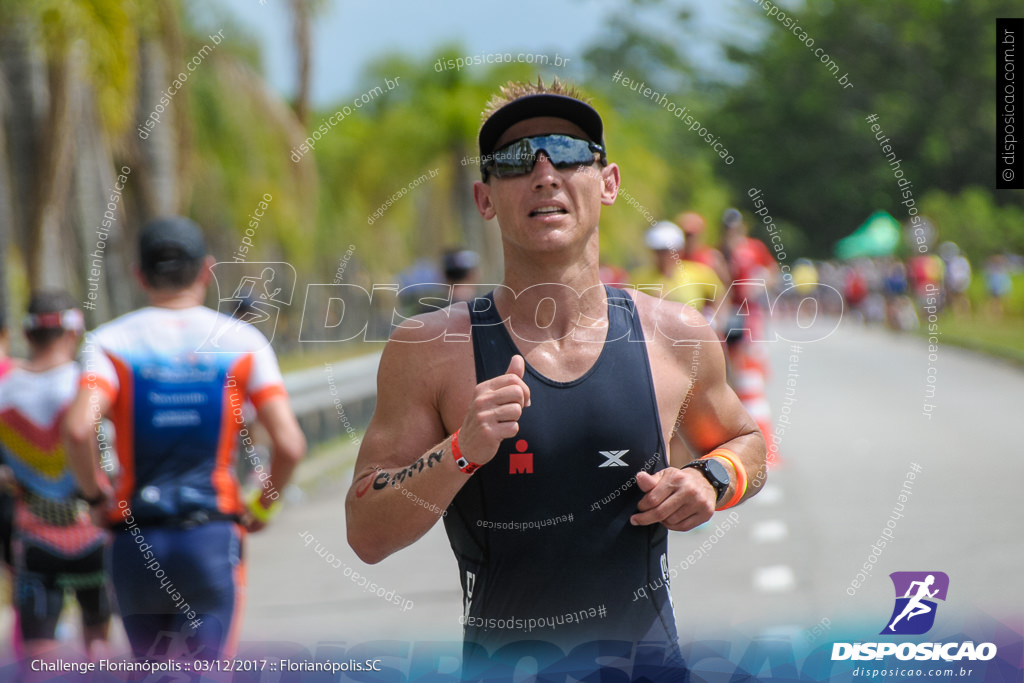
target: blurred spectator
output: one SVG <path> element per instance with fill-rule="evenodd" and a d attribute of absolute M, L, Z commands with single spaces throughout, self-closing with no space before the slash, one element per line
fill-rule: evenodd
<path fill-rule="evenodd" d="M 942 295 L 945 266 L 941 258 L 933 254 L 919 254 L 909 259 L 908 268 L 908 279 L 914 296 L 919 306 L 923 306 L 925 301 L 929 297 L 939 297 L 939 308 L 945 305 Z"/>
<path fill-rule="evenodd" d="M 681 259 L 701 263 L 712 269 L 722 282 L 726 282 L 730 280 L 728 266 L 724 257 L 720 251 L 704 243 L 704 235 L 706 227 L 704 218 L 695 212 L 685 212 L 677 215 L 676 222 L 683 232 L 685 239 Z"/>
<path fill-rule="evenodd" d="M 855 262 L 846 266 L 843 288 L 844 297 L 850 310 L 860 315 L 863 315 L 862 307 L 868 295 L 868 287 L 867 280 L 863 271 Z"/>
<path fill-rule="evenodd" d="M 817 269 L 811 260 L 800 258 L 795 263 L 792 272 L 793 282 L 797 293 L 802 297 L 815 296 L 817 292 L 819 283 Z"/>
<path fill-rule="evenodd" d="M 890 327 L 897 330 L 908 330 L 917 328 L 919 321 L 915 307 L 911 299 L 907 295 L 908 288 L 907 271 L 905 266 L 901 261 L 893 259 L 887 268 L 884 283 L 887 306 L 886 319 Z"/>
<path fill-rule="evenodd" d="M 442 265 L 446 284 L 451 287 L 451 303 L 472 301 L 476 295 L 476 286 L 479 282 L 479 268 L 480 258 L 478 254 L 471 250 L 459 248 L 446 251 L 442 258 Z"/>
<path fill-rule="evenodd" d="M 630 284 L 630 278 L 628 272 L 624 269 L 620 267 L 607 264 L 602 264 L 599 269 L 599 277 L 602 283 L 611 286 L 622 289 Z"/>
<path fill-rule="evenodd" d="M 650 295 L 665 297 L 672 301 L 690 305 L 710 318 L 725 295 L 725 286 L 711 268 L 701 263 L 680 258 L 685 242 L 684 234 L 678 226 L 668 221 L 661 221 L 646 232 L 645 243 L 652 254 L 653 266 L 639 270 L 633 276 L 634 285 L 642 286 Z M 649 290 L 652 285 L 662 287 L 660 292 Z"/>
<path fill-rule="evenodd" d="M 967 292 L 972 280 L 972 270 L 968 260 L 955 243 L 951 242 L 944 242 L 939 247 L 939 254 L 945 265 L 946 302 L 957 315 L 969 315 L 971 308 Z"/>
<path fill-rule="evenodd" d="M 827 261 L 822 261 L 818 267 L 818 276 L 819 284 L 832 288 L 836 292 L 841 294 L 844 290 L 844 279 L 842 269 L 834 263 Z M 821 298 L 824 305 L 824 312 L 833 315 L 846 315 L 845 299 L 841 296 L 826 296 Z"/>
<path fill-rule="evenodd" d="M 986 307 L 989 316 L 996 319 L 1001 319 L 1004 313 L 1004 300 L 1012 290 L 1012 282 L 1009 262 L 1006 256 L 1002 254 L 997 254 L 990 257 L 985 264 L 984 273 L 986 286 L 989 298 Z"/>

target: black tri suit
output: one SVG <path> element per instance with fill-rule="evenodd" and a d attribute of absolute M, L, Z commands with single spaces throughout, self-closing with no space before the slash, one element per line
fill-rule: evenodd
<path fill-rule="evenodd" d="M 638 673 L 674 672 L 669 678 L 650 675 L 649 680 L 684 680 L 672 605 L 668 587 L 636 600 L 636 589 L 662 579 L 667 586 L 667 531 L 663 525 L 633 526 L 629 521 L 643 495 L 634 478 L 639 471 L 655 472 L 668 466 L 646 345 L 635 304 L 627 293 L 607 286 L 609 328 L 599 358 L 585 374 L 572 382 L 554 382 L 527 365 L 524 379 L 531 391 L 531 405 L 523 411 L 517 436 L 502 442 L 494 458 L 472 475 L 450 506 L 444 523 L 459 566 L 464 597 L 465 640 L 463 677 L 467 680 L 500 680 L 521 657 L 534 657 L 541 671 L 601 670 L 597 660 L 627 662 L 621 670 L 633 673 L 632 680 L 644 680 Z M 477 384 L 505 373 L 517 350 L 514 338 L 495 310 L 493 292 L 470 303 Z"/>

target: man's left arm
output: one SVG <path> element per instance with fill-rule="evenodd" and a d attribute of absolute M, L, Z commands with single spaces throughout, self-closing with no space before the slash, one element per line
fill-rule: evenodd
<path fill-rule="evenodd" d="M 727 457 L 717 458 L 729 475 L 730 485 L 720 498 L 704 474 L 695 468 L 679 469 L 691 460 L 688 450 L 675 439 L 670 451 L 670 467 L 652 474 L 642 472 L 637 475 L 638 486 L 645 494 L 631 520 L 633 524 L 662 523 L 671 530 L 688 531 L 709 520 L 717 507 L 730 503 L 736 496 L 738 484 L 745 480 L 745 490 L 734 505 L 754 495 L 763 484 L 766 474 L 766 444 L 761 432 L 726 381 L 725 361 L 720 342 L 709 326 L 690 328 L 695 344 L 672 346 L 683 371 L 678 371 L 682 377 L 693 377 L 688 397 L 680 408 L 673 436 L 677 434 L 699 458 L 723 448 Z M 742 473 L 736 472 L 735 466 L 742 468 Z"/>

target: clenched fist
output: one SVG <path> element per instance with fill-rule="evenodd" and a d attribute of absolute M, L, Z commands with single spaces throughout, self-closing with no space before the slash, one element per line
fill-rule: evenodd
<path fill-rule="evenodd" d="M 477 385 L 467 414 L 459 433 L 459 448 L 465 458 L 481 465 L 490 461 L 495 455 L 501 441 L 516 435 L 519 430 L 518 420 L 524 409 L 530 405 L 530 390 L 523 378 L 525 370 L 525 361 L 521 355 L 514 355 L 506 373 Z"/>

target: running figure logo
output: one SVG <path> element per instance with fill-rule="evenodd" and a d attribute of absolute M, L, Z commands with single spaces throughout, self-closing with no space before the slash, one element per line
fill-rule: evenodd
<path fill-rule="evenodd" d="M 936 614 L 936 600 L 945 601 L 950 580 L 944 572 L 932 572 L 895 572 L 889 575 L 895 587 L 896 597 L 894 609 L 887 625 L 880 634 L 922 635 L 932 628 Z"/>
<path fill-rule="evenodd" d="M 231 353 L 236 351 L 233 345 L 239 327 L 245 324 L 256 326 L 267 338 L 268 342 L 273 340 L 281 309 L 291 304 L 297 278 L 295 270 L 290 264 L 282 262 L 217 262 L 211 272 L 218 292 L 218 308 L 227 318 L 218 322 L 197 351 L 208 353 Z"/>

